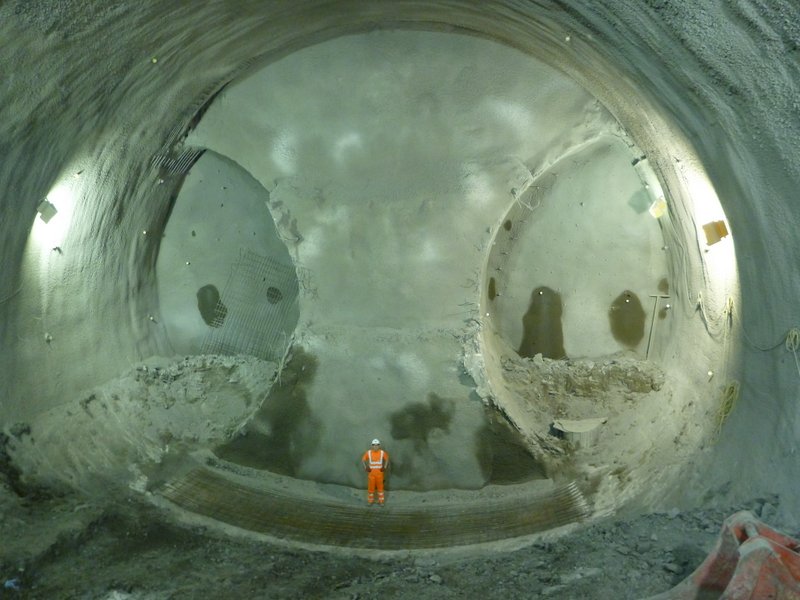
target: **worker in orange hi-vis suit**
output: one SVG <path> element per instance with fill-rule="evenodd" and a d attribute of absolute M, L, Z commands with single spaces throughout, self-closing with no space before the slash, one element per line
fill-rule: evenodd
<path fill-rule="evenodd" d="M 381 442 L 377 439 L 373 439 L 371 445 L 370 449 L 366 451 L 362 457 L 362 465 L 368 474 L 368 505 L 374 505 L 374 495 L 376 488 L 378 495 L 378 505 L 383 506 L 385 501 L 384 490 L 384 472 L 388 468 L 389 460 L 389 454 L 381 448 Z"/>

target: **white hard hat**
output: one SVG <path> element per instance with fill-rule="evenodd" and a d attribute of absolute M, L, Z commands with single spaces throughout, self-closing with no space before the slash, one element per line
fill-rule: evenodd
<path fill-rule="evenodd" d="M 373 439 L 371 443 L 374 444 L 380 445 L 380 440 L 376 438 L 374 439 Z"/>

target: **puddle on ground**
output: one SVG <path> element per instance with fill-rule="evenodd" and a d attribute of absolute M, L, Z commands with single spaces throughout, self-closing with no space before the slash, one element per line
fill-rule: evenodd
<path fill-rule="evenodd" d="M 275 383 L 260 409 L 246 427 L 242 435 L 224 445 L 214 448 L 214 452 L 220 459 L 254 469 L 265 470 L 288 476 L 294 476 L 301 463 L 317 445 L 321 431 L 321 424 L 312 415 L 306 396 L 306 388 L 315 376 L 318 365 L 317 358 L 298 347 L 293 347 L 291 360 L 287 362 L 280 376 L 280 383 Z"/>
<path fill-rule="evenodd" d="M 644 336 L 645 314 L 638 296 L 629 290 L 625 290 L 613 301 L 608 313 L 611 331 L 617 341 L 631 348 L 635 348 L 640 343 Z"/>
<path fill-rule="evenodd" d="M 227 314 L 227 308 L 220 300 L 220 295 L 217 287 L 212 284 L 208 284 L 200 288 L 196 293 L 198 309 L 205 323 L 212 327 L 219 327 L 223 324 Z"/>
<path fill-rule="evenodd" d="M 532 291 L 529 307 L 523 318 L 523 334 L 518 353 L 521 357 L 531 358 L 540 353 L 545 357 L 553 359 L 564 359 L 566 355 L 563 344 L 562 313 L 562 302 L 560 294 L 548 287 L 538 287 Z"/>
<path fill-rule="evenodd" d="M 488 296 L 489 300 L 494 300 L 497 295 L 496 288 L 496 281 L 494 277 L 491 277 L 489 281 L 488 288 Z"/>

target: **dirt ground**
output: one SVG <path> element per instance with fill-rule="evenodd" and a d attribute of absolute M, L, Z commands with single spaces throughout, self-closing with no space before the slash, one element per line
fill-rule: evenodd
<path fill-rule="evenodd" d="M 140 495 L 110 499 L 101 505 L 75 495 L 53 495 L 44 490 L 25 489 L 7 473 L 0 489 L 0 583 L 0 598 L 163 599 L 196 598 L 310 598 L 360 599 L 415 598 L 420 600 L 448 598 L 644 598 L 671 588 L 695 569 L 712 548 L 724 519 L 738 509 L 747 509 L 771 525 L 779 506 L 778 497 L 759 498 L 740 506 L 645 515 L 599 522 L 558 536 L 548 536 L 511 550 L 507 542 L 457 551 L 378 553 L 373 557 L 338 552 L 297 549 L 245 536 L 229 535 L 214 527 L 179 525 L 160 510 L 142 501 Z"/>
<path fill-rule="evenodd" d="M 712 549 L 724 519 L 739 510 L 749 510 L 768 524 L 795 537 L 777 522 L 782 513 L 778 496 L 761 497 L 737 506 L 724 504 L 725 490 L 716 490 L 704 509 L 605 518 L 522 539 L 497 541 L 437 550 L 392 550 L 399 544 L 387 542 L 385 551 L 316 548 L 312 538 L 300 544 L 243 530 L 199 517 L 183 518 L 181 509 L 161 510 L 171 496 L 159 497 L 160 506 L 150 502 L 161 480 L 172 476 L 170 461 L 159 458 L 162 470 L 142 487 L 133 475 L 110 477 L 122 468 L 92 463 L 81 480 L 92 496 L 74 494 L 72 486 L 26 479 L 14 458 L 12 441 L 23 439 L 34 447 L 51 445 L 26 424 L 18 424 L 7 436 L 0 436 L 0 598 L 160 599 L 197 598 L 332 598 L 338 599 L 399 598 L 512 598 L 551 597 L 612 599 L 648 597 L 667 590 L 689 575 Z M 263 365 L 206 357 L 201 369 L 193 370 L 187 362 L 134 371 L 98 392 L 90 411 L 76 409 L 60 421 L 65 450 L 80 442 L 69 419 L 89 419 L 83 430 L 105 431 L 115 415 L 112 391 L 121 397 L 141 397 L 136 414 L 125 421 L 143 424 L 133 439 L 161 439 L 165 436 L 147 435 L 147 424 L 155 420 L 164 425 L 189 422 L 180 411 L 185 393 L 202 375 L 208 403 L 218 390 L 212 384 L 218 370 L 226 375 L 219 380 L 230 387 L 234 363 L 238 366 L 236 381 L 251 383 L 272 372 Z M 662 386 L 658 370 L 642 371 L 642 363 L 621 358 L 605 363 L 559 363 L 538 358 L 505 365 L 507 385 L 521 384 L 533 394 L 591 380 L 593 390 L 609 414 L 625 409 L 626 403 L 604 403 L 605 393 L 629 399 Z M 297 513 L 329 510 L 312 482 L 279 476 L 275 487 L 297 499 Z M 428 491 L 420 502 L 448 506 L 448 514 L 471 513 L 474 492 Z M 397 492 L 383 514 L 388 531 L 413 512 L 414 493 Z M 64 451 L 64 457 L 45 460 L 40 466 L 63 472 L 81 452 Z M 566 417 L 584 417 L 580 389 L 573 389 Z M 501 483 L 487 492 L 509 496 L 516 487 Z M 563 401 L 559 393 L 530 399 L 535 403 Z M 198 431 L 204 441 L 216 439 L 213 432 Z M 339 494 L 360 494 L 359 489 L 342 487 Z M 379 521 L 382 509 L 374 508 L 369 521 Z M 223 505 L 234 502 L 235 495 L 221 494 Z M 242 402 L 243 413 L 254 409 L 255 403 Z M 625 379 L 626 390 L 619 390 L 618 377 Z M 242 488 L 248 499 L 258 490 Z M 415 530 L 419 525 L 410 521 L 404 529 Z M 119 481 L 115 489 L 101 481 Z M 255 501 L 270 503 L 269 494 Z M 106 437 L 117 440 L 126 436 L 115 434 Z M 100 412 L 105 398 L 108 409 Z"/>

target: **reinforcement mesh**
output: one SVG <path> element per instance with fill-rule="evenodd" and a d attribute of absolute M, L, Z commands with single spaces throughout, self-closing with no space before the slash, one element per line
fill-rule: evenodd
<path fill-rule="evenodd" d="M 267 360 L 280 360 L 298 319 L 297 299 L 299 288 L 295 268 L 270 258 L 261 256 L 249 250 L 242 250 L 217 304 L 211 328 L 203 343 L 202 352 L 206 354 L 246 354 Z"/>

